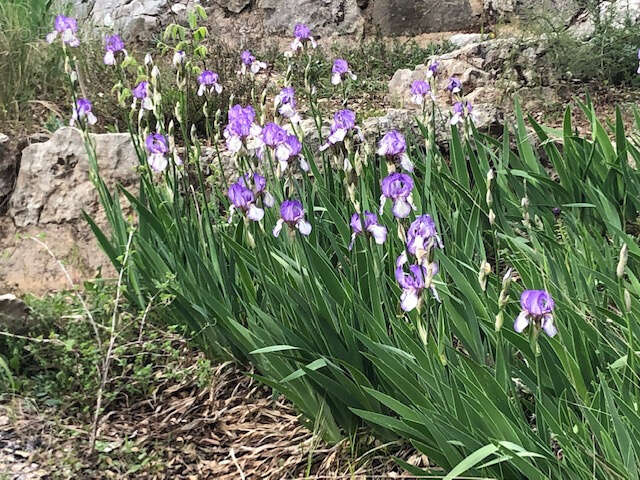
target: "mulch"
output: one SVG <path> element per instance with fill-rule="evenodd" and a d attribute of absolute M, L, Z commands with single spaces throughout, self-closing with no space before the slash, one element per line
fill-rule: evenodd
<path fill-rule="evenodd" d="M 250 377 L 232 362 L 216 366 L 212 383 L 205 388 L 199 388 L 195 379 L 174 383 L 165 379 L 153 389 L 148 397 L 126 406 L 120 405 L 106 413 L 100 424 L 96 453 L 88 454 L 89 425 L 74 418 L 61 418 L 59 409 L 39 409 L 32 400 L 14 397 L 0 405 L 0 479 L 24 480 L 68 478 L 85 479 L 215 479 L 220 480 L 279 479 L 335 479 L 408 478 L 405 472 L 392 461 L 391 454 L 416 465 L 425 466 L 428 460 L 408 447 L 399 445 L 381 446 L 365 436 L 368 443 L 362 455 L 355 454 L 346 440 L 332 447 L 324 443 L 303 426 L 290 404 Z M 194 354 L 193 370 L 199 354 Z"/>

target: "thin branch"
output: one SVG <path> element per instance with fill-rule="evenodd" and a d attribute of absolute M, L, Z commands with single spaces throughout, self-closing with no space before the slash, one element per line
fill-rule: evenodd
<path fill-rule="evenodd" d="M 109 344 L 104 360 L 100 386 L 98 390 L 95 409 L 94 418 L 91 430 L 90 445 L 90 452 L 94 451 L 100 417 L 100 411 L 102 407 L 103 392 L 108 380 L 108 374 L 113 350 L 115 345 L 116 336 L 116 327 L 121 291 L 122 281 L 128 260 L 134 231 L 130 231 L 122 266 L 120 270 L 118 279 L 114 309 L 111 321 L 111 330 Z"/>

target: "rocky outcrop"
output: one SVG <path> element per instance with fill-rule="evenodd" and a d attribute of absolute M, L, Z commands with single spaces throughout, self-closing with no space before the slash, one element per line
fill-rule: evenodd
<path fill-rule="evenodd" d="M 21 334 L 25 329 L 29 310 L 27 306 L 23 301 L 12 294 L 0 295 L 0 329 L 9 331 L 10 333 Z"/>
<path fill-rule="evenodd" d="M 98 269 L 110 269 L 109 263 L 98 246 L 82 215 L 83 210 L 96 218 L 99 224 L 105 224 L 95 189 L 89 177 L 88 161 L 81 133 L 74 128 L 66 127 L 58 130 L 47 142 L 30 145 L 24 149 L 15 189 L 9 203 L 8 215 L 0 220 L 0 290 L 43 293 L 49 290 L 71 287 L 58 261 L 62 262 L 74 282 L 93 276 Z M 117 183 L 134 187 L 138 178 L 137 170 L 138 160 L 128 134 L 93 135 L 102 177 L 111 188 Z"/>
<path fill-rule="evenodd" d="M 545 45 L 539 39 L 527 41 L 517 41 L 513 39 L 495 39 L 470 44 L 437 58 L 439 65 L 439 90 L 437 97 L 439 107 L 447 111 L 452 107 L 449 95 L 443 90 L 449 77 L 457 77 L 462 81 L 464 96 L 472 102 L 478 119 L 483 118 L 485 122 L 491 122 L 489 112 L 497 112 L 496 106 L 504 106 L 505 101 L 511 103 L 511 94 L 535 87 L 546 87 L 552 80 L 552 73 L 544 59 Z M 409 108 L 416 108 L 410 101 L 410 86 L 413 81 L 426 79 L 427 65 L 418 65 L 414 70 L 405 69 L 396 71 L 389 84 L 389 94 L 394 101 Z"/>
<path fill-rule="evenodd" d="M 82 210 L 90 209 L 96 206 L 96 199 L 95 189 L 89 178 L 89 166 L 84 144 L 79 131 L 69 126 L 58 130 L 49 141 L 31 145 L 22 152 L 21 167 L 15 189 L 10 201 L 9 215 L 17 226 L 24 227 L 29 225 L 60 224 L 81 218 Z M 103 134 L 94 136 L 102 176 L 112 184 L 119 183 L 129 185 L 136 180 L 135 168 L 138 162 L 129 134 Z"/>
<path fill-rule="evenodd" d="M 454 31 L 471 29 L 479 26 L 483 12 L 483 0 L 444 0 L 422 1 L 418 2 L 405 0 L 374 0 L 369 6 L 372 23 L 376 26 L 383 35 L 414 35 L 424 33 Z"/>
<path fill-rule="evenodd" d="M 475 29 L 481 25 L 484 9 L 484 0 L 426 0 L 418 2 L 405 0 L 213 0 L 201 3 L 210 17 L 206 22 L 212 33 L 223 32 L 226 39 L 232 42 L 261 39 L 266 35 L 289 38 L 295 24 L 301 22 L 308 24 L 316 36 L 325 38 L 337 35 L 361 36 L 365 31 L 378 32 L 388 36 Z M 188 0 L 70 0 L 75 15 L 98 26 L 119 32 L 128 40 L 148 38 L 160 32 L 165 25 L 173 21 L 182 21 L 189 6 Z"/>

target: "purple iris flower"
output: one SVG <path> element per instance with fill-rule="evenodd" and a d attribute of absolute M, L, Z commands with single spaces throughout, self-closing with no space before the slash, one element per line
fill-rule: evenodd
<path fill-rule="evenodd" d="M 69 17 L 62 15 L 56 15 L 54 22 L 54 30 L 46 36 L 46 41 L 51 44 L 60 34 L 63 43 L 72 47 L 76 47 L 79 45 L 79 41 L 76 35 L 77 31 L 77 22 L 75 18 Z"/>
<path fill-rule="evenodd" d="M 557 330 L 554 324 L 553 316 L 552 312 L 555 306 L 555 304 L 550 294 L 544 290 L 526 290 L 521 294 L 520 303 L 522 310 L 515 320 L 514 325 L 514 330 L 519 333 L 523 332 L 532 321 L 537 327 L 542 329 L 550 337 L 557 335 Z"/>
<path fill-rule="evenodd" d="M 284 87 L 275 98 L 274 101 L 275 107 L 282 116 L 288 119 L 293 123 L 296 124 L 300 122 L 300 117 L 296 110 L 295 91 L 293 87 Z"/>
<path fill-rule="evenodd" d="M 438 234 L 434 220 L 430 215 L 425 214 L 417 217 L 410 226 L 407 233 L 407 251 L 418 258 L 418 263 L 423 264 L 423 259 L 427 257 L 432 248 L 436 245 L 440 248 L 444 248 L 442 242 Z"/>
<path fill-rule="evenodd" d="M 399 132 L 395 130 L 391 130 L 384 135 L 384 137 L 380 140 L 377 151 L 378 155 L 385 156 L 390 160 L 398 160 L 403 169 L 411 173 L 415 167 L 406 152 L 406 142 L 404 136 Z"/>
<path fill-rule="evenodd" d="M 449 124 L 455 125 L 461 122 L 467 115 L 471 116 L 473 112 L 473 107 L 471 102 L 466 101 L 464 102 L 456 102 L 453 107 L 453 114 Z"/>
<path fill-rule="evenodd" d="M 235 210 L 239 210 L 251 220 L 256 221 L 260 221 L 264 216 L 264 210 L 256 206 L 255 203 L 256 197 L 254 193 L 239 181 L 230 185 L 227 195 L 231 203 L 230 210 L 230 214 L 228 222 L 231 223 Z"/>
<path fill-rule="evenodd" d="M 115 54 L 119 52 L 124 52 L 126 56 L 125 46 L 123 41 L 120 36 L 116 35 L 106 36 L 105 44 L 105 48 L 104 65 L 115 65 L 116 63 Z"/>
<path fill-rule="evenodd" d="M 244 50 L 241 54 L 241 58 L 242 64 L 240 72 L 243 75 L 247 73 L 248 68 L 252 73 L 257 74 L 260 70 L 268 68 L 265 62 L 258 61 L 254 55 L 248 50 Z"/>
<path fill-rule="evenodd" d="M 153 171 L 157 172 L 161 172 L 165 170 L 168 164 L 168 161 L 166 155 L 169 150 L 168 142 L 165 136 L 159 133 L 153 133 L 146 136 L 145 144 L 148 154 L 149 154 L 148 159 L 149 164 Z"/>
<path fill-rule="evenodd" d="M 378 223 L 378 219 L 376 214 L 371 212 L 365 211 L 364 214 L 364 228 L 367 234 L 371 235 L 377 244 L 381 245 L 386 241 L 387 233 L 387 228 Z M 353 231 L 348 249 L 352 250 L 355 240 L 358 235 L 363 233 L 361 216 L 357 213 L 354 213 L 351 218 L 350 225 Z"/>
<path fill-rule="evenodd" d="M 401 297 L 401 307 L 404 311 L 408 312 L 416 308 L 419 304 L 421 300 L 422 292 L 425 288 L 430 288 L 437 301 L 440 301 L 437 291 L 433 282 L 433 277 L 439 272 L 439 267 L 437 263 L 433 262 L 425 266 L 413 264 L 409 266 L 409 273 L 405 271 L 404 266 L 408 261 L 406 253 L 404 251 L 398 258 L 396 262 L 395 279 L 403 290 Z"/>
<path fill-rule="evenodd" d="M 294 39 L 291 45 L 291 52 L 287 53 L 290 55 L 298 50 L 303 48 L 308 41 L 314 49 L 318 46 L 314 38 L 312 37 L 311 32 L 308 26 L 300 23 L 295 25 L 294 30 Z"/>
<path fill-rule="evenodd" d="M 260 127 L 254 123 L 255 117 L 255 112 L 252 106 L 243 107 L 240 105 L 235 105 L 229 109 L 228 116 L 228 123 L 224 130 L 223 134 L 226 140 L 227 147 L 231 152 L 236 153 L 240 151 L 245 143 L 250 147 L 248 140 L 253 139 L 257 139 L 261 132 Z M 259 142 L 253 142 L 257 147 Z"/>
<path fill-rule="evenodd" d="M 219 79 L 218 74 L 212 71 L 208 70 L 204 70 L 198 77 L 199 88 L 197 94 L 198 96 L 202 96 L 206 92 L 213 93 L 214 91 L 219 94 L 222 92 L 222 86 L 218 83 Z"/>
<path fill-rule="evenodd" d="M 310 234 L 312 227 L 310 223 L 305 220 L 303 207 L 300 201 L 296 200 L 284 200 L 280 207 L 280 217 L 273 229 L 273 236 L 278 237 L 285 222 L 292 230 L 295 228 L 303 235 L 307 236 Z"/>
<path fill-rule="evenodd" d="M 453 94 L 455 94 L 461 92 L 462 88 L 462 82 L 456 77 L 452 77 L 449 79 L 449 83 L 446 89 Z"/>
<path fill-rule="evenodd" d="M 257 173 L 247 173 L 238 179 L 238 183 L 244 187 L 251 190 L 257 198 L 262 196 L 263 204 L 267 207 L 272 207 L 275 202 L 274 198 L 266 189 L 266 178 Z"/>
<path fill-rule="evenodd" d="M 86 120 L 89 125 L 93 125 L 97 122 L 97 118 L 95 116 L 92 112 L 92 102 L 85 98 L 78 98 L 74 107 L 72 111 L 72 116 L 70 122 L 70 126 L 74 126 L 77 121 L 86 119 Z"/>
<path fill-rule="evenodd" d="M 407 218 L 412 209 L 417 208 L 412 204 L 411 194 L 414 184 L 410 176 L 405 174 L 396 172 L 389 175 L 381 181 L 381 186 L 382 194 L 380 200 L 380 209 L 379 214 L 382 215 L 387 198 L 393 201 L 393 206 L 392 210 L 394 215 L 398 218 Z"/>
<path fill-rule="evenodd" d="M 343 76 L 347 75 L 353 80 L 357 79 L 356 75 L 352 73 L 347 62 L 343 59 L 336 59 L 333 64 L 331 82 L 334 86 L 340 84 L 343 80 Z"/>
<path fill-rule="evenodd" d="M 362 141 L 364 141 L 361 130 L 355 125 L 356 115 L 352 110 L 345 109 L 337 112 L 334 115 L 330 130 L 330 134 L 327 140 L 327 142 L 320 147 L 320 151 L 324 151 L 331 146 L 344 141 L 345 138 L 349 131 L 354 130 Z"/>
<path fill-rule="evenodd" d="M 639 68 L 638 66 L 637 74 L 640 74 L 640 50 L 639 48 L 638 52 Z"/>
<path fill-rule="evenodd" d="M 434 61 L 429 64 L 428 69 L 426 74 L 427 78 L 431 78 L 436 76 L 438 72 L 440 63 L 438 61 Z"/>
<path fill-rule="evenodd" d="M 410 89 L 412 102 L 417 105 L 422 105 L 426 96 L 429 95 L 433 96 L 430 85 L 427 81 L 417 80 L 412 83 Z"/>
<path fill-rule="evenodd" d="M 134 108 L 137 100 L 140 100 L 142 108 L 146 110 L 153 110 L 153 104 L 150 96 L 149 83 L 148 81 L 142 81 L 133 89 L 132 93 L 134 98 Z"/>

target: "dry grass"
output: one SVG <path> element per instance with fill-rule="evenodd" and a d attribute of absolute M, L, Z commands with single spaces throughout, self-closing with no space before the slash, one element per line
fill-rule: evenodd
<path fill-rule="evenodd" d="M 301 424 L 296 413 L 282 397 L 275 397 L 269 389 L 258 383 L 231 362 L 216 366 L 211 384 L 203 389 L 197 385 L 198 361 L 203 358 L 184 344 L 183 367 L 194 372 L 178 382 L 171 379 L 170 372 L 156 372 L 157 380 L 146 397 L 114 405 L 105 414 L 98 433 L 98 454 L 87 455 L 91 423 L 80 415 L 65 417 L 63 408 L 38 407 L 39 401 L 19 397 L 7 398 L 0 406 L 0 478 L 10 472 L 8 478 L 29 480 L 39 478 L 126 479 L 130 478 L 153 479 L 208 479 L 227 480 L 246 479 L 331 478 L 335 479 L 398 478 L 403 472 L 391 459 L 392 454 L 424 467 L 426 460 L 409 449 L 394 445 L 377 448 L 366 439 L 329 446 L 323 443 Z"/>

